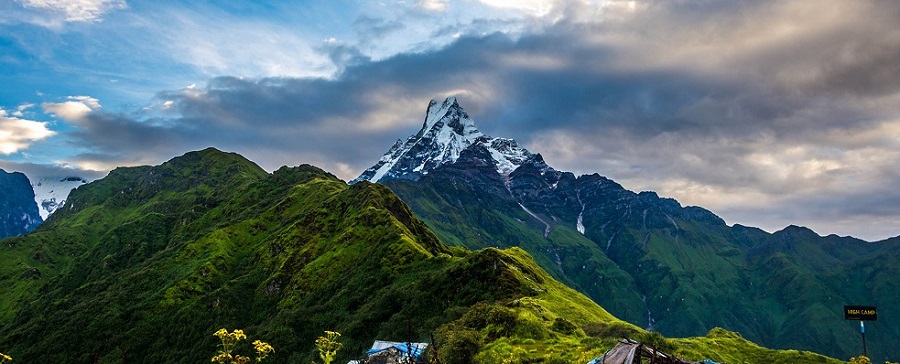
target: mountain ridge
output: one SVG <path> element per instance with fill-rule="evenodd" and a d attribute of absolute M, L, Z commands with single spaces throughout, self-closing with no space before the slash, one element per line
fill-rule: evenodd
<path fill-rule="evenodd" d="M 16 298 L 5 290 L 2 302 L 21 302 L 20 306 L 3 310 L 0 321 L 6 335 L 0 341 L 18 360 L 48 362 L 92 361 L 95 354 L 105 362 L 126 354 L 148 360 L 178 357 L 200 359 L 215 347 L 208 334 L 219 324 L 248 326 L 271 338 L 281 354 L 275 357 L 294 362 L 308 355 L 315 337 L 325 329 L 338 329 L 351 339 L 345 355 L 362 351 L 377 332 L 407 333 L 405 317 L 433 316 L 434 322 L 416 329 L 417 335 L 425 335 L 442 323 L 459 318 L 457 313 L 443 319 L 444 302 L 454 302 L 458 313 L 478 301 L 528 297 L 539 300 L 547 289 L 566 290 L 528 264 L 525 252 L 491 250 L 480 252 L 453 251 L 442 245 L 395 195 L 381 185 L 360 183 L 350 187 L 332 175 L 312 166 L 283 167 L 270 175 L 247 161 L 213 150 L 190 153 L 159 166 L 118 168 L 104 178 L 76 191 L 67 207 L 33 234 L 4 243 L 4 258 L 18 257 L 39 272 L 32 281 L 40 282 Z M 192 334 L 186 336 L 153 312 L 204 323 L 205 327 L 186 326 Z M 63 241 L 77 245 L 76 258 L 65 258 L 52 247 Z M 276 314 L 278 325 L 267 324 L 258 314 L 241 308 L 259 307 Z M 594 320 L 616 321 L 592 301 L 588 307 Z M 151 331 L 180 338 L 181 344 L 170 344 L 150 338 Z M 427 291 L 429 296 L 447 298 L 432 303 L 411 299 Z M 43 245 L 43 259 L 35 261 L 33 250 Z M 105 349 L 94 339 L 110 335 Z M 17 280 L 0 269 L 1 280 Z M 366 286 L 382 288 L 364 295 Z M 292 350 L 288 342 L 306 344 Z M 253 297 L 245 304 L 241 291 Z M 210 304 L 222 308 L 206 312 Z M 117 333 L 114 327 L 132 327 Z M 320 319 L 305 319 L 311 312 Z M 164 277 L 173 274 L 177 277 L 173 282 Z M 498 264 L 512 265 L 499 271 Z"/>
<path fill-rule="evenodd" d="M 308 362 L 316 356 L 313 340 L 325 330 L 339 330 L 344 346 L 336 360 L 358 359 L 374 339 L 428 341 L 432 333 L 443 363 L 499 363 L 514 357 L 521 362 L 583 363 L 614 344 L 620 335 L 653 338 L 638 328 L 617 319 L 591 300 L 551 278 L 522 248 L 470 250 L 444 245 L 400 198 L 383 185 L 361 182 L 350 186 L 315 166 L 282 167 L 270 174 L 239 155 L 208 149 L 183 155 L 161 165 L 117 168 L 106 177 L 76 189 L 69 204 L 34 232 L 5 240 L 0 245 L 0 284 L 10 289 L 0 290 L 0 347 L 18 361 L 47 363 L 196 362 L 209 360 L 217 344 L 211 333 L 222 327 L 245 329 L 252 337 L 267 340 L 277 349 L 269 359 L 276 362 Z M 839 363 L 814 353 L 768 350 L 718 328 L 701 337 L 675 340 L 688 355 L 722 361 L 740 358 L 776 363 L 803 362 Z M 714 349 L 724 341 L 728 347 Z"/>
<path fill-rule="evenodd" d="M 839 319 L 843 303 L 863 300 L 886 308 L 897 296 L 900 286 L 889 277 L 900 257 L 899 239 L 871 243 L 851 237 L 822 237 L 811 230 L 790 225 L 774 234 L 738 224 L 731 226 L 712 212 L 697 206 L 683 206 L 677 201 L 649 191 L 632 192 L 610 179 L 595 173 L 578 176 L 551 168 L 537 153 L 506 175 L 496 171 L 497 161 L 480 145 L 474 143 L 461 151 L 458 160 L 440 164 L 425 174 L 410 178 L 390 175 L 381 181 L 399 195 L 445 242 L 470 248 L 522 246 L 541 266 L 559 280 L 580 290 L 621 319 L 672 336 L 697 336 L 717 326 L 741 332 L 750 339 L 772 347 L 814 350 L 838 357 L 849 357 L 855 348 L 854 333 Z M 891 355 L 889 348 L 900 346 L 900 331 L 890 325 L 878 328 L 878 339 L 870 339 L 870 351 L 876 358 Z M 854 279 L 866 265 L 879 268 L 865 280 Z M 808 322 L 815 322 L 823 327 L 810 330 Z"/>

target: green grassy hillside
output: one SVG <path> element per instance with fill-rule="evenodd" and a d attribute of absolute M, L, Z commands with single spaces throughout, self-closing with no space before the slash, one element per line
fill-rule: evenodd
<path fill-rule="evenodd" d="M 874 243 L 834 236 L 822 237 L 805 228 L 791 226 L 773 234 L 739 225 L 729 226 L 711 212 L 695 207 L 686 207 L 650 192 L 634 193 L 608 179 L 593 174 L 576 178 L 571 173 L 543 172 L 525 165 L 504 179 L 489 167 L 481 168 L 461 157 L 461 161 L 434 170 L 417 182 L 393 181 L 385 182 L 447 243 L 476 249 L 484 246 L 521 247 L 533 256 L 538 264 L 556 278 L 581 292 L 627 322 L 671 336 L 699 336 L 718 326 L 741 333 L 744 337 L 768 347 L 811 350 L 846 359 L 862 353 L 857 323 L 843 320 L 842 305 L 876 305 L 881 321 L 868 325 L 869 354 L 878 360 L 898 360 L 893 349 L 900 345 L 900 328 L 894 303 L 900 298 L 900 281 L 895 279 L 900 263 L 900 239 Z M 584 232 L 577 231 L 579 214 Z"/>
<path fill-rule="evenodd" d="M 385 186 L 366 183 L 350 185 L 313 166 L 284 167 L 270 174 L 238 155 L 209 149 L 186 154 L 159 166 L 116 169 L 107 177 L 76 189 L 65 207 L 32 234 L 1 241 L 0 257 L 0 349 L 22 363 L 208 363 L 218 343 L 212 333 L 221 327 L 242 328 L 252 337 L 269 341 L 276 349 L 269 363 L 307 363 L 315 357 L 314 340 L 325 330 L 341 331 L 344 345 L 337 362 L 360 356 L 374 339 L 428 341 L 433 334 L 444 363 L 583 362 L 611 347 L 618 337 L 648 335 L 638 328 L 615 318 L 591 300 L 552 278 L 522 248 L 469 250 L 446 246 Z M 773 355 L 819 362 L 834 362 L 811 354 L 778 352 L 760 348 L 719 350 L 720 339 L 700 337 L 677 348 L 697 358 L 718 355 Z"/>

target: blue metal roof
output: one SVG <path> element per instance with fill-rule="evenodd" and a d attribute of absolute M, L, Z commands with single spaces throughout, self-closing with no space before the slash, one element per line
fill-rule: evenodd
<path fill-rule="evenodd" d="M 367 355 L 372 355 L 377 353 L 388 349 L 393 348 L 397 349 L 402 355 L 411 355 L 417 358 L 421 356 L 424 352 L 428 345 L 429 344 L 423 343 L 395 343 L 387 343 L 388 345 L 374 345 L 373 348 L 367 351 Z"/>

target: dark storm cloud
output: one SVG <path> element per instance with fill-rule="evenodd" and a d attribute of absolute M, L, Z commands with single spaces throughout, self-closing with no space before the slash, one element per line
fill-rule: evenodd
<path fill-rule="evenodd" d="M 774 1 L 717 3 L 667 2 L 600 8 L 573 3 L 556 11 L 561 20 L 534 25 L 535 30 L 519 34 L 471 33 L 440 49 L 398 55 L 374 62 L 349 45 L 324 48 L 343 71 L 333 79 L 268 78 L 264 79 L 214 78 L 204 88 L 160 92 L 160 101 L 171 101 L 177 117 L 137 121 L 124 115 L 93 114 L 74 136 L 100 153 L 162 160 L 183 151 L 211 145 L 240 152 L 270 169 L 285 164 L 314 163 L 348 179 L 375 162 L 394 140 L 414 133 L 420 127 L 428 99 L 456 95 L 484 133 L 516 138 L 560 169 L 586 173 L 598 171 L 637 189 L 654 189 L 698 204 L 707 202 L 739 216 L 762 205 L 785 209 L 785 215 L 800 216 L 806 207 L 833 212 L 832 216 L 875 212 L 900 218 L 900 196 L 879 186 L 900 186 L 900 176 L 879 171 L 899 165 L 900 145 L 892 135 L 900 134 L 900 29 L 900 3 L 837 2 L 825 7 L 817 2 Z M 398 31 L 402 26 L 380 20 L 363 18 L 356 25 L 375 34 Z M 860 191 L 873 191 L 878 198 L 859 198 Z M 861 201 L 877 205 L 867 211 Z"/>
<path fill-rule="evenodd" d="M 187 123 L 181 123 L 170 127 L 156 124 L 154 119 L 138 122 L 125 114 L 118 114 L 94 112 L 86 115 L 79 120 L 77 129 L 71 133 L 79 147 L 93 149 L 97 153 L 89 155 L 99 158 L 104 155 L 130 154 L 137 150 L 150 154 L 170 151 L 174 148 L 183 148 L 188 145 L 187 141 L 193 136 L 197 134 L 197 130 Z M 105 160 L 115 160 L 114 156 Z"/>

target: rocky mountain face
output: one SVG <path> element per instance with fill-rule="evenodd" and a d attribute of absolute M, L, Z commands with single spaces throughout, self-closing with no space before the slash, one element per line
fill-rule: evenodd
<path fill-rule="evenodd" d="M 858 332 L 842 318 L 843 304 L 869 304 L 895 311 L 893 302 L 900 298 L 900 282 L 890 277 L 900 269 L 900 245 L 896 239 L 872 243 L 849 237 L 822 237 L 805 228 L 792 226 L 772 234 L 748 226 L 727 226 L 721 218 L 701 207 L 684 207 L 676 201 L 650 192 L 635 193 L 598 174 L 577 176 L 550 168 L 539 155 L 529 152 L 512 141 L 524 156 L 509 168 L 486 144 L 473 142 L 461 149 L 455 159 L 442 158 L 440 163 L 418 163 L 429 158 L 409 158 L 411 168 L 395 168 L 407 149 L 417 156 L 441 155 L 440 151 L 430 150 L 426 146 L 442 147 L 442 143 L 415 144 L 425 134 L 457 133 L 452 127 L 434 131 L 438 124 L 427 124 L 405 144 L 400 143 L 358 179 L 381 181 L 396 193 L 446 242 L 471 248 L 520 246 L 531 254 L 540 265 L 558 279 L 591 297 L 613 314 L 639 326 L 673 336 L 695 336 L 718 326 L 741 332 L 745 337 L 771 347 L 808 349 L 843 358 L 857 353 Z M 869 353 L 877 359 L 890 357 L 890 348 L 900 347 L 900 321 L 870 329 Z M 464 130 L 477 130 L 467 115 Z"/>
<path fill-rule="evenodd" d="M 28 179 L 24 174 L 17 172 L 8 173 L 0 168 L 0 238 L 21 235 L 34 230 L 42 221 L 41 217 L 34 202 L 34 192 Z"/>

